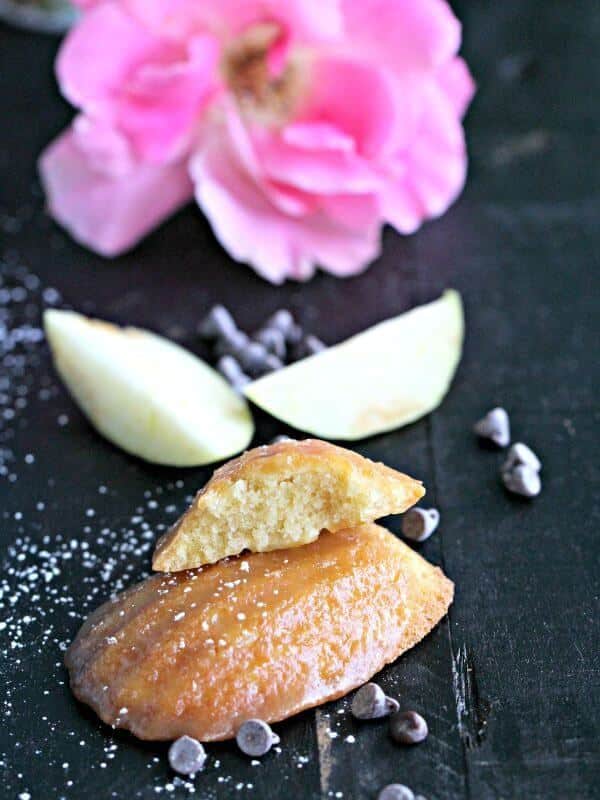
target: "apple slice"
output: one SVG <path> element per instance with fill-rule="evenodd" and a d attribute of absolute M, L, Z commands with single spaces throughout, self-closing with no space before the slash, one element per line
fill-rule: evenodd
<path fill-rule="evenodd" d="M 325 439 L 355 440 L 400 427 L 420 418 L 438 406 L 448 389 L 460 359 L 464 332 L 464 316 L 459 292 L 448 290 L 437 300 L 381 323 L 331 348 L 250 383 L 244 389 L 246 396 L 262 409 L 297 429 Z"/>
<path fill-rule="evenodd" d="M 246 448 L 254 433 L 253 421 L 245 400 L 237 395 L 217 372 L 185 349 L 155 334 L 136 328 L 123 328 L 69 311 L 48 310 L 44 315 L 44 325 L 57 371 L 94 427 L 113 443 L 128 452 L 154 463 L 172 466 L 199 466 L 227 458 Z"/>

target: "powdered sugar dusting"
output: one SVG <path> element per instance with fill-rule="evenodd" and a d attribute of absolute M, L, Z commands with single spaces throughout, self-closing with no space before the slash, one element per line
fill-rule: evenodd
<path fill-rule="evenodd" d="M 27 452 L 19 465 L 12 448 L 16 432 L 27 426 L 25 413 L 35 394 L 39 400 L 49 401 L 55 394 L 52 377 L 46 372 L 40 372 L 43 335 L 41 327 L 41 305 L 52 305 L 60 301 L 60 294 L 54 289 L 43 289 L 39 278 L 12 258 L 8 261 L 0 262 L 0 480 L 4 479 L 11 483 L 17 481 L 22 464 L 29 465 L 33 463 L 34 455 Z"/>

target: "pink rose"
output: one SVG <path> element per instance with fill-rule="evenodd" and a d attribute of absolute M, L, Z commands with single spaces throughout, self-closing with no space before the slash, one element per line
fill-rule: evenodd
<path fill-rule="evenodd" d="M 107 256 L 126 250 L 193 195 L 225 248 L 238 260 L 248 263 L 275 284 L 287 278 L 308 279 L 317 266 L 342 276 L 360 272 L 379 253 L 381 225 L 388 222 L 403 234 L 414 232 L 425 219 L 441 215 L 461 192 L 466 172 L 466 152 L 461 120 L 475 87 L 464 61 L 457 56 L 461 37 L 460 25 L 444 0 L 238 0 L 78 0 L 84 11 L 80 22 L 67 37 L 57 59 L 57 75 L 63 94 L 80 110 L 71 127 L 48 146 L 39 163 L 51 213 L 79 241 Z"/>

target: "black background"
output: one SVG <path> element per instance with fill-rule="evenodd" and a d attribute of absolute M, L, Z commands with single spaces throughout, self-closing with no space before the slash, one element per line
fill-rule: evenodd
<path fill-rule="evenodd" d="M 158 797 L 373 798 L 388 781 L 403 781 L 430 799 L 599 798 L 598 499 L 598 367 L 599 66 L 600 6 L 593 0 L 455 2 L 465 26 L 464 51 L 480 87 L 466 123 L 471 159 L 470 180 L 458 204 L 443 218 L 407 239 L 386 230 L 383 255 L 365 275 L 344 282 L 321 274 L 308 284 L 273 288 L 227 257 L 196 208 L 185 209 L 126 256 L 110 263 L 78 247 L 44 215 L 34 158 L 72 115 L 57 95 L 51 71 L 58 40 L 0 28 L 0 261 L 5 289 L 28 284 L 27 301 L 4 296 L 2 322 L 13 328 L 28 320 L 38 325 L 41 305 L 56 302 L 118 321 L 148 326 L 197 349 L 194 326 L 213 302 L 226 303 L 249 330 L 277 307 L 290 307 L 310 330 L 331 343 L 454 287 L 462 291 L 468 316 L 465 355 L 449 396 L 433 415 L 405 429 L 360 443 L 357 450 L 424 479 L 430 503 L 441 508 L 441 529 L 420 550 L 454 579 L 458 592 L 449 616 L 432 635 L 379 676 L 385 688 L 428 717 L 431 733 L 426 745 L 411 750 L 396 748 L 388 738 L 385 724 L 357 725 L 343 700 L 277 725 L 283 748 L 253 767 L 229 744 L 209 746 L 210 766 L 195 781 L 195 796 L 167 770 L 164 745 L 140 744 L 126 734 L 113 734 L 73 700 L 65 683 L 60 644 L 70 641 L 85 614 L 122 583 L 129 583 L 149 569 L 149 553 L 139 516 L 153 533 L 184 509 L 187 496 L 206 481 L 210 469 L 182 471 L 153 468 L 114 449 L 91 430 L 53 376 L 45 344 L 17 345 L 0 363 L 13 388 L 27 400 L 0 422 L 2 575 L 0 677 L 3 692 L 0 731 L 0 772 L 3 797 L 14 798 L 26 791 L 36 798 L 153 798 Z M 502 455 L 479 447 L 470 431 L 473 421 L 494 404 L 504 404 L 511 413 L 515 440 L 527 441 L 543 458 L 543 494 L 532 503 L 508 497 L 497 480 Z M 86 567 L 80 550 L 60 562 L 59 574 L 32 600 L 21 569 L 35 563 L 36 553 L 17 559 L 23 541 L 42 546 L 45 535 L 48 549 L 64 552 L 71 538 L 88 542 L 94 563 Z M 258 413 L 256 444 L 291 431 Z M 97 577 L 116 552 L 115 541 L 124 543 L 108 579 Z M 402 371 L 402 352 L 390 368 Z"/>

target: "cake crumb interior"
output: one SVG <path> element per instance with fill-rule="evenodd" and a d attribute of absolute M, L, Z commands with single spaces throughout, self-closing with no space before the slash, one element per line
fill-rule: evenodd
<path fill-rule="evenodd" d="M 315 540 L 323 529 L 336 530 L 357 525 L 375 517 L 382 501 L 380 492 L 372 488 L 367 489 L 346 475 L 310 470 L 311 471 L 272 475 L 258 475 L 250 479 L 237 479 L 223 491 L 210 493 L 203 498 L 201 522 L 195 530 L 189 531 L 183 548 L 185 557 L 211 564 L 225 555 L 235 555 L 246 549 L 259 552 L 305 544 Z"/>

